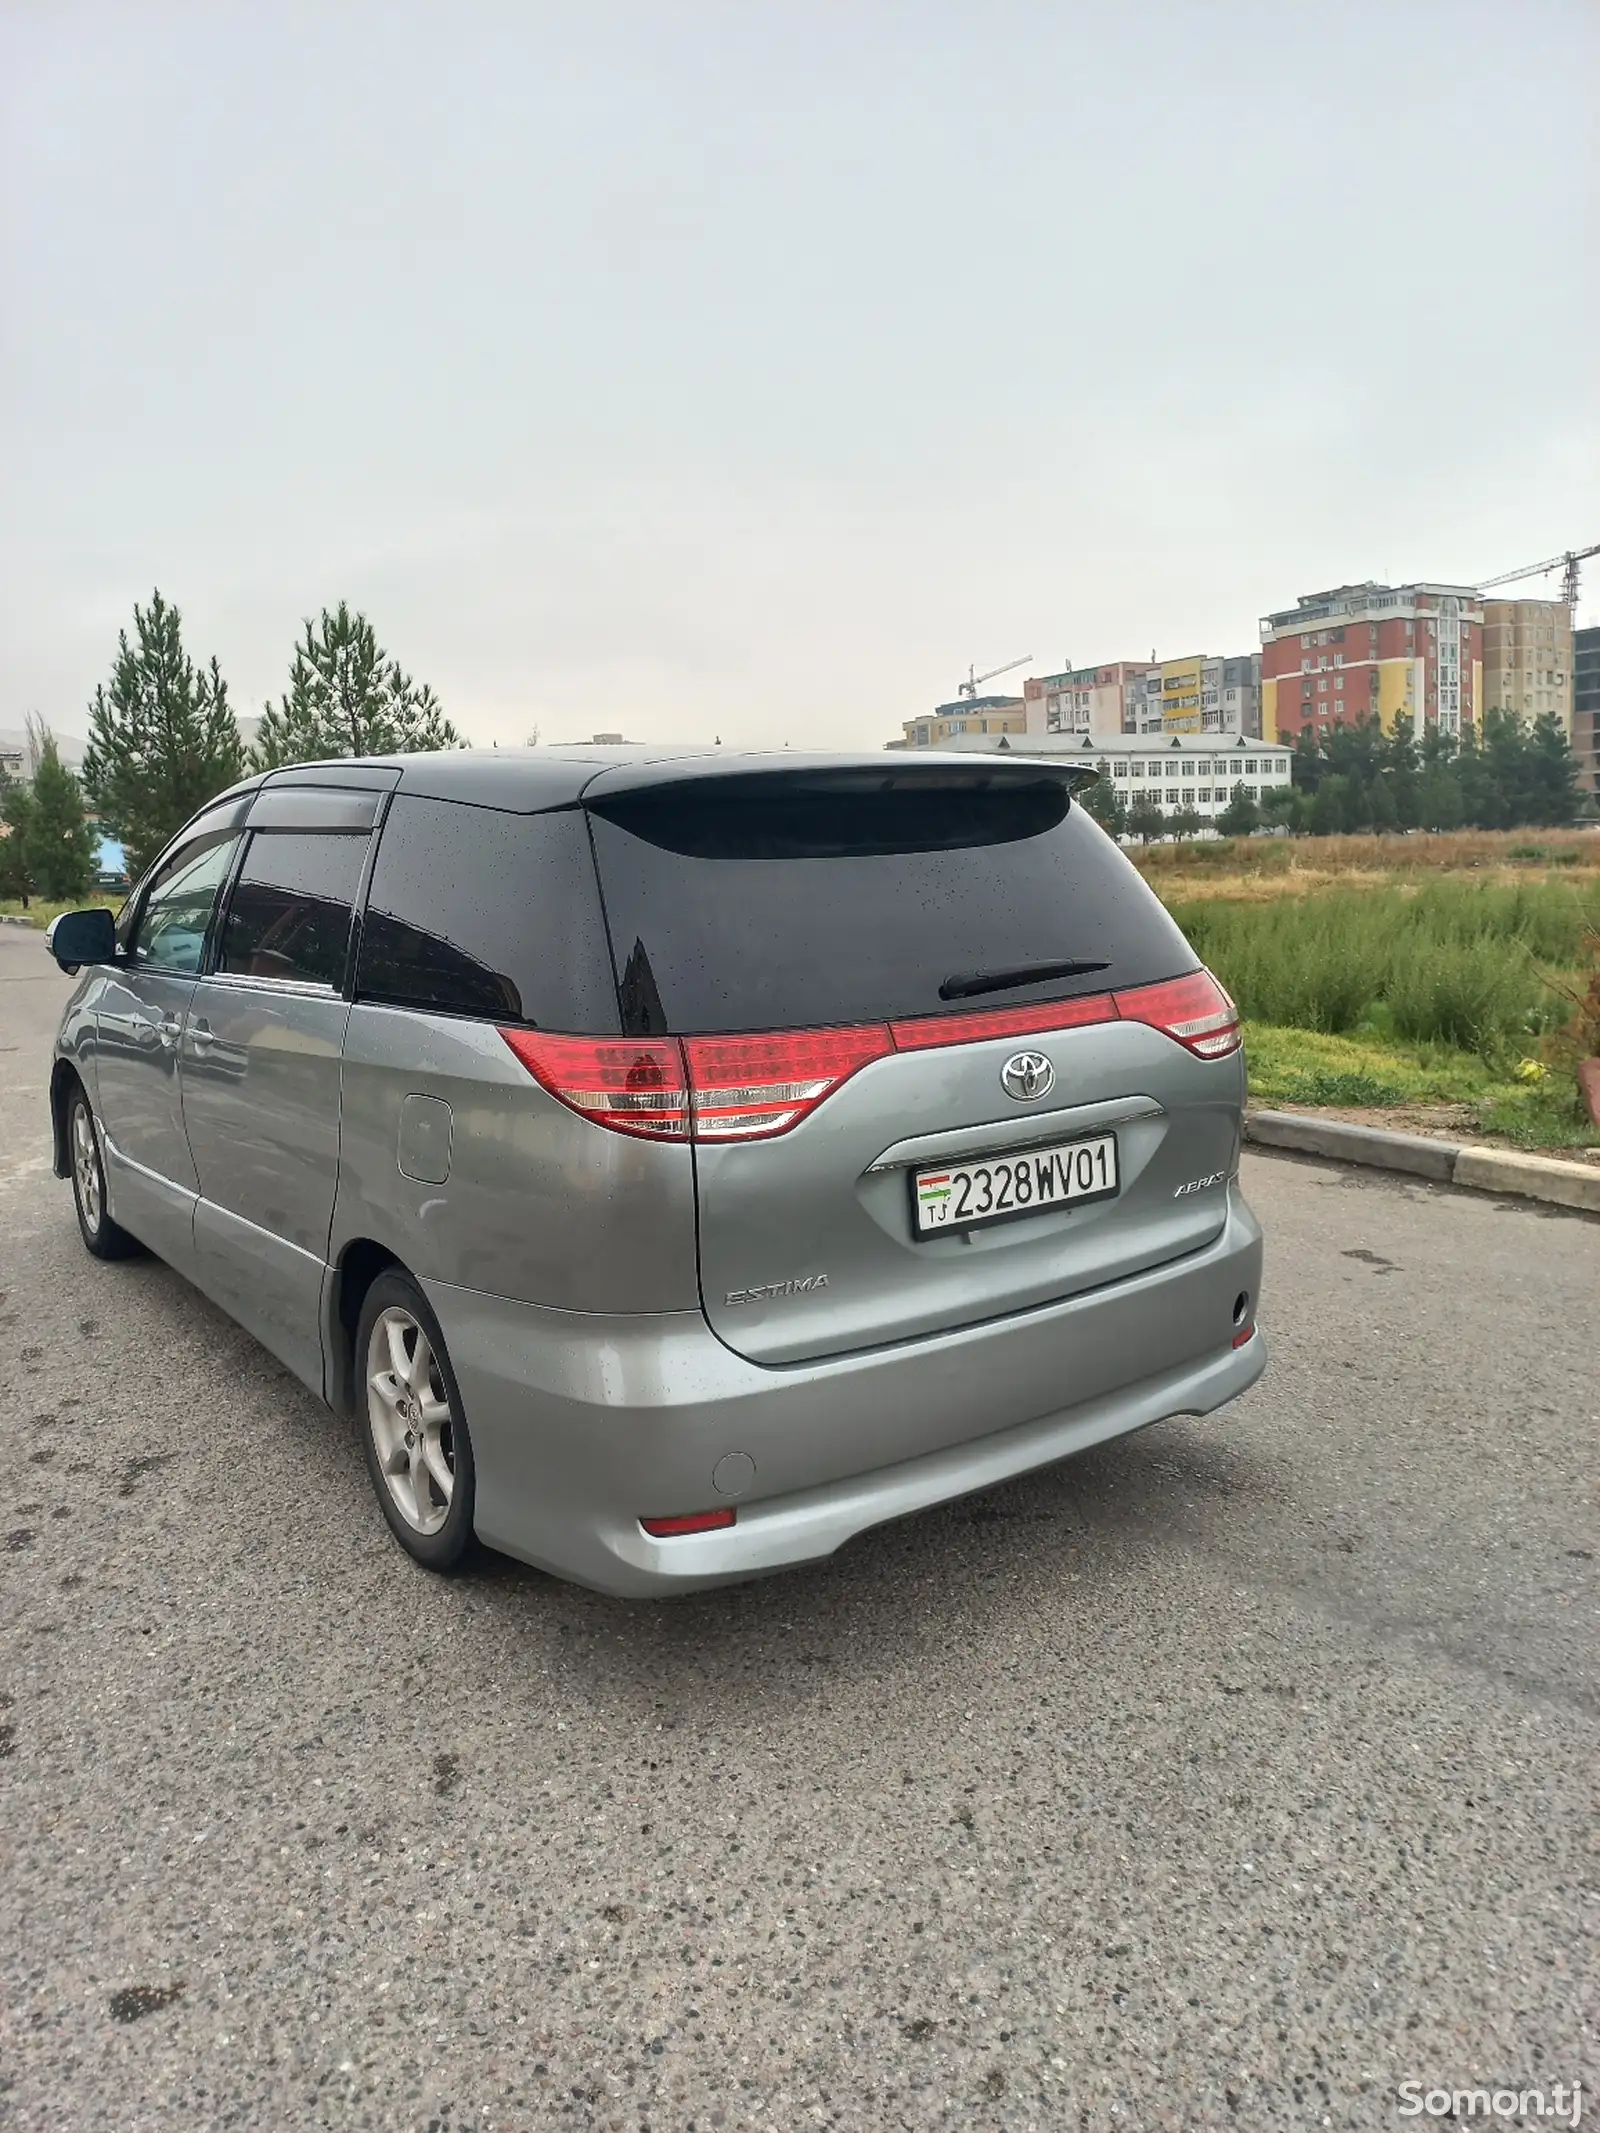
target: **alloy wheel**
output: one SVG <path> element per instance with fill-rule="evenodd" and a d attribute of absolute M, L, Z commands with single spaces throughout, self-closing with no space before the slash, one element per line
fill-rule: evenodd
<path fill-rule="evenodd" d="M 73 1107 L 71 1125 L 71 1156 L 74 1182 L 80 1211 L 86 1229 L 92 1236 L 99 1232 L 102 1211 L 99 1160 L 91 1114 L 87 1103 L 81 1100 Z"/>
<path fill-rule="evenodd" d="M 453 1419 L 444 1379 L 424 1328 L 408 1310 L 392 1305 L 373 1322 L 367 1353 L 368 1420 L 380 1466 L 393 1502 L 407 1524 L 420 1535 L 435 1534 L 443 1527 L 450 1511 L 455 1479 Z"/>

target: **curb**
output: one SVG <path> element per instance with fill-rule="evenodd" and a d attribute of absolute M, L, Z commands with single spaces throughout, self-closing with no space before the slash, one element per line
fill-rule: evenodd
<path fill-rule="evenodd" d="M 1264 1110 L 1247 1112 L 1244 1133 L 1248 1143 L 1417 1176 L 1465 1189 L 1520 1197 L 1600 1215 L 1600 1167 L 1399 1133 L 1295 1113 Z"/>

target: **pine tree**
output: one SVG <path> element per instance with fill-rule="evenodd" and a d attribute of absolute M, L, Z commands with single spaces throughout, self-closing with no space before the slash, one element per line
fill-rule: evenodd
<path fill-rule="evenodd" d="M 306 623 L 304 638 L 295 648 L 287 693 L 264 711 L 253 755 L 257 766 L 265 769 L 287 762 L 445 749 L 468 745 L 445 716 L 429 685 L 417 685 L 378 645 L 372 624 L 342 600 L 335 611 L 323 610 L 319 624 Z"/>
<path fill-rule="evenodd" d="M 13 778 L 0 763 L 0 896 L 18 900 L 27 908 L 34 889 L 31 844 L 33 803 L 31 789 L 20 780 Z"/>
<path fill-rule="evenodd" d="M 95 877 L 95 840 L 86 819 L 80 782 L 61 762 L 56 741 L 47 728 L 40 731 L 37 766 L 33 782 L 31 820 L 25 835 L 34 885 L 40 896 L 50 901 L 71 902 L 85 897 Z"/>
<path fill-rule="evenodd" d="M 1464 735 L 1455 761 L 1466 821 L 1480 828 L 1505 828 L 1528 820 L 1525 769 L 1528 738 L 1519 718 L 1512 712 L 1492 710 L 1485 715 L 1480 746 L 1470 733 Z"/>
<path fill-rule="evenodd" d="M 1462 795 L 1455 764 L 1446 758 L 1428 763 L 1421 773 L 1418 786 L 1418 813 L 1420 825 L 1430 831 L 1447 831 L 1459 828 L 1463 820 Z"/>
<path fill-rule="evenodd" d="M 1564 726 L 1558 714 L 1547 711 L 1537 717 L 1527 738 L 1525 798 L 1528 811 L 1524 819 L 1541 826 L 1560 827 L 1578 818 L 1581 801 L 1578 767 Z"/>
<path fill-rule="evenodd" d="M 1302 727 L 1297 737 L 1291 762 L 1291 776 L 1294 787 L 1313 795 L 1328 767 L 1325 756 L 1320 751 L 1316 735 L 1310 727 Z"/>
<path fill-rule="evenodd" d="M 240 778 L 244 755 L 217 660 L 199 671 L 182 645 L 180 612 L 155 591 L 147 610 L 134 609 L 136 647 L 123 630 L 109 686 L 98 687 L 90 709 L 90 737 L 83 764 L 83 787 L 104 828 L 125 845 L 135 879 L 168 839 L 203 803 Z"/>
<path fill-rule="evenodd" d="M 1410 726 L 1398 721 L 1394 730 L 1386 739 L 1384 750 L 1385 775 L 1392 793 L 1395 809 L 1395 827 L 1401 830 L 1418 828 L 1420 821 L 1419 781 L 1420 771 L 1415 739 Z"/>

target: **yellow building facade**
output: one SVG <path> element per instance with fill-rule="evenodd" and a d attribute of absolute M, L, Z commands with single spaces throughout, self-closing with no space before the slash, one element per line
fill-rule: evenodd
<path fill-rule="evenodd" d="M 1162 731 L 1173 733 L 1199 733 L 1202 728 L 1202 702 L 1204 683 L 1205 654 L 1197 654 L 1161 662 Z"/>

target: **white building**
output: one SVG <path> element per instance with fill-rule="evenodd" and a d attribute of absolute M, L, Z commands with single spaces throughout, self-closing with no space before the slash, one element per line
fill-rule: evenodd
<path fill-rule="evenodd" d="M 1144 799 L 1167 814 L 1190 806 L 1207 822 L 1226 809 L 1238 784 L 1258 803 L 1273 790 L 1291 785 L 1292 748 L 1239 735 L 1225 741 L 1210 736 L 1165 734 L 1157 736 L 1030 735 L 1020 739 L 971 735 L 953 738 L 943 745 L 952 752 L 1005 752 L 1021 758 L 1065 758 L 1091 764 L 1109 779 L 1130 809 Z"/>

